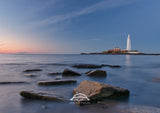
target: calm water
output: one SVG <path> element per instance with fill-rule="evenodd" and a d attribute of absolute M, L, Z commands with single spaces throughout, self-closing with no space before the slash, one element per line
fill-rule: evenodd
<path fill-rule="evenodd" d="M 92 112 L 104 112 L 108 111 L 112 112 L 120 106 L 126 107 L 131 106 L 142 106 L 150 109 L 150 108 L 160 109 L 160 83 L 152 82 L 151 79 L 156 77 L 160 77 L 160 56 L 136 56 L 114 55 L 6 55 L 2 54 L 4 55 L 0 55 L 0 82 L 5 81 L 26 81 L 30 84 L 12 84 L 0 85 L 0 109 L 1 113 L 50 113 L 57 112 L 55 113 L 64 112 L 74 112 L 78 113 L 85 112 L 89 113 Z M 123 87 L 129 89 L 131 94 L 129 99 L 125 101 L 110 101 L 104 105 L 98 104 L 94 105 L 80 106 L 75 105 L 68 102 L 54 102 L 31 100 L 25 99 L 20 96 L 19 93 L 22 90 L 32 90 L 41 91 L 54 92 L 55 94 L 63 96 L 69 99 L 72 97 L 72 91 L 82 80 L 90 80 L 118 86 Z M 76 69 L 69 66 L 80 63 L 89 64 L 110 64 L 121 65 L 123 68 L 114 68 L 104 67 L 101 69 L 107 71 L 107 78 L 91 78 L 84 75 L 84 74 L 80 77 L 72 77 L 66 79 L 74 79 L 78 81 L 77 84 L 56 86 L 37 86 L 37 81 L 48 80 L 53 80 L 55 76 L 50 76 L 46 74 L 53 72 L 61 72 L 67 68 L 82 73 L 89 71 L 89 69 Z M 28 69 L 32 69 L 35 68 L 39 68 L 44 70 L 41 72 L 32 73 L 37 75 L 37 77 L 26 77 L 23 72 L 23 70 Z M 59 65 L 61 64 L 67 64 L 65 65 Z"/>

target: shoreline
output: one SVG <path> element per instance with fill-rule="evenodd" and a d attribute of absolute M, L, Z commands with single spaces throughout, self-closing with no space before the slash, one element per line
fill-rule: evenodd
<path fill-rule="evenodd" d="M 113 54 L 107 53 L 79 53 L 82 55 L 160 55 L 160 53 L 111 53 Z"/>

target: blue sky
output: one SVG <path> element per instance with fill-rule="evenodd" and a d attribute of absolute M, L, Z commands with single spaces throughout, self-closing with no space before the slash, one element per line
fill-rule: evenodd
<path fill-rule="evenodd" d="M 132 49 L 136 49 L 142 52 L 160 52 L 160 44 L 159 46 L 160 38 L 160 17 L 159 13 L 160 9 L 160 0 L 1 0 L 0 3 L 0 53 L 70 53 L 93 52 L 98 52 L 116 47 L 126 48 L 127 35 L 130 34 L 132 43 Z"/>

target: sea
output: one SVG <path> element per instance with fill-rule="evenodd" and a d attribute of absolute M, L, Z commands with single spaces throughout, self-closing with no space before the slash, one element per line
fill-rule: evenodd
<path fill-rule="evenodd" d="M 160 78 L 160 56 L 148 55 L 91 55 L 69 54 L 0 54 L 0 82 L 7 82 L 24 81 L 28 84 L 0 84 L 0 113 L 73 113 L 107 113 L 105 112 L 112 113 L 160 113 L 160 82 L 153 81 L 154 78 Z M 128 99 L 122 100 L 107 100 L 103 102 L 80 106 L 74 103 L 69 101 L 65 102 L 56 102 L 40 100 L 26 99 L 19 95 L 20 91 L 38 91 L 50 93 L 64 97 L 68 99 L 68 100 L 73 97 L 73 89 L 77 87 L 83 80 L 96 81 L 101 83 L 108 84 L 125 88 L 130 91 L 130 95 Z M 49 86 L 38 86 L 37 83 L 39 81 L 48 81 L 53 80 L 57 77 L 62 77 L 62 75 L 48 75 L 48 73 L 63 72 L 64 69 L 70 69 L 77 72 L 82 73 L 82 75 L 77 77 L 67 77 L 63 79 L 70 79 L 77 80 L 76 84 L 63 85 Z M 120 68 L 102 67 L 101 70 L 105 70 L 107 73 L 107 78 L 95 77 L 87 77 L 84 73 L 92 69 L 77 69 L 71 66 L 75 64 L 95 64 L 99 65 L 104 64 L 115 65 L 119 65 L 122 67 Z M 33 72 L 30 74 L 35 74 L 35 77 L 27 77 L 23 71 L 27 69 L 43 69 L 39 72 Z"/>

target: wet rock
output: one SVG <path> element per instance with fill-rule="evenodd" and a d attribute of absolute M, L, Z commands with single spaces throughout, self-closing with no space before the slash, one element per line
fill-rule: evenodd
<path fill-rule="evenodd" d="M 32 74 L 24 74 L 25 76 L 30 77 L 36 77 L 38 75 Z"/>
<path fill-rule="evenodd" d="M 57 101 L 65 101 L 63 98 L 55 96 L 55 95 L 42 92 L 28 91 L 21 91 L 20 94 L 22 97 L 30 99 L 44 100 Z"/>
<path fill-rule="evenodd" d="M 48 73 L 48 75 L 58 75 L 63 74 L 59 72 L 55 72 L 57 73 Z"/>
<path fill-rule="evenodd" d="M 74 65 L 71 67 L 80 68 L 101 68 L 103 66 L 99 65 L 89 64 L 77 64 L 79 65 Z"/>
<path fill-rule="evenodd" d="M 73 90 L 73 94 L 77 94 L 80 93 L 84 94 L 89 98 L 91 102 L 95 102 L 106 99 L 115 99 L 123 97 L 124 99 L 124 97 L 128 97 L 129 95 L 129 90 L 124 88 L 119 87 L 106 84 L 98 83 L 100 82 L 88 81 L 85 80 L 79 84 L 78 87 Z M 86 101 L 84 100 L 86 99 L 82 100 L 80 101 Z"/>
<path fill-rule="evenodd" d="M 55 80 L 61 80 L 63 78 L 60 76 L 58 76 L 53 79 Z"/>
<path fill-rule="evenodd" d="M 57 85 L 70 84 L 78 82 L 75 80 L 54 80 L 52 81 L 40 81 L 39 80 L 38 85 Z"/>
<path fill-rule="evenodd" d="M 38 71 L 42 71 L 42 69 L 28 69 L 23 71 L 24 72 L 31 72 Z"/>
<path fill-rule="evenodd" d="M 77 72 L 71 71 L 73 70 L 65 69 L 62 74 L 63 76 L 67 75 L 72 76 L 80 76 L 81 74 Z"/>
<path fill-rule="evenodd" d="M 117 65 L 113 65 L 103 64 L 100 66 L 105 67 L 117 68 L 120 68 L 122 66 Z"/>
<path fill-rule="evenodd" d="M 28 82 L 22 81 L 3 81 L 5 82 L 0 82 L 0 84 L 28 84 Z"/>
<path fill-rule="evenodd" d="M 91 70 L 85 73 L 86 74 L 87 74 L 93 71 L 94 70 Z"/>
<path fill-rule="evenodd" d="M 94 70 L 92 71 L 86 72 L 86 75 L 89 76 L 102 77 L 106 77 L 107 76 L 107 72 L 103 70 Z"/>

